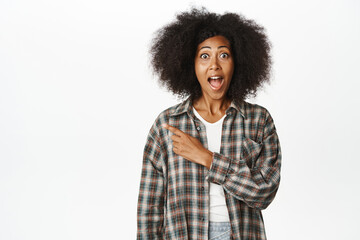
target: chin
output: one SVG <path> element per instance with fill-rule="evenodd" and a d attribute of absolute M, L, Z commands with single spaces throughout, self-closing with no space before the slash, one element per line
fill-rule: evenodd
<path fill-rule="evenodd" d="M 207 94 L 211 99 L 216 100 L 222 100 L 226 98 L 226 94 L 224 93 L 221 93 L 217 94 Z"/>

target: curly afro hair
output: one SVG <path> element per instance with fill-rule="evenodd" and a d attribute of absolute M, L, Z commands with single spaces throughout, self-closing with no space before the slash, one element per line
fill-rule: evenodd
<path fill-rule="evenodd" d="M 198 44 L 211 37 L 218 35 L 224 36 L 230 42 L 234 63 L 234 73 L 227 93 L 227 97 L 232 100 L 239 101 L 245 100 L 249 95 L 256 96 L 257 91 L 265 81 L 269 81 L 272 60 L 270 54 L 271 44 L 266 36 L 264 28 L 253 21 L 246 19 L 241 15 L 233 13 L 226 13 L 222 15 L 208 12 L 205 8 L 197 9 L 193 8 L 188 12 L 182 12 L 176 16 L 176 20 L 157 31 L 150 50 L 151 62 L 155 74 L 159 76 L 160 83 L 166 86 L 168 90 L 182 98 L 189 96 L 194 99 L 201 96 L 201 87 L 196 78 L 194 60 Z"/>

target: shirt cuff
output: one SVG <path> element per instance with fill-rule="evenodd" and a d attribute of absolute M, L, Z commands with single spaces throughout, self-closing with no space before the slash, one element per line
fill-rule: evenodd
<path fill-rule="evenodd" d="M 214 152 L 213 153 L 213 160 L 210 168 L 208 172 L 208 176 L 207 177 L 209 182 L 213 182 L 219 184 L 223 184 L 225 181 L 229 168 L 231 162 L 230 159 L 218 153 Z"/>

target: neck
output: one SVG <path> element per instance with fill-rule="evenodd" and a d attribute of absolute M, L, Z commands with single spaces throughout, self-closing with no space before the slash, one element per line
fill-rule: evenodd
<path fill-rule="evenodd" d="M 229 98 L 215 99 L 205 98 L 203 94 L 201 97 L 195 100 L 194 99 L 193 105 L 196 110 L 206 112 L 210 115 L 219 115 L 219 114 L 223 115 L 231 103 L 231 100 L 227 99 Z"/>

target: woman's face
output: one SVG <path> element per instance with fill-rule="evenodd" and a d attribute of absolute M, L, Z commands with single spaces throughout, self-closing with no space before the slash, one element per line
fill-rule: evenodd
<path fill-rule="evenodd" d="M 202 89 L 202 97 L 204 97 L 216 100 L 224 99 L 230 84 L 234 70 L 234 63 L 231 51 L 230 42 L 224 37 L 219 35 L 207 39 L 198 45 L 195 57 L 195 72 Z"/>

